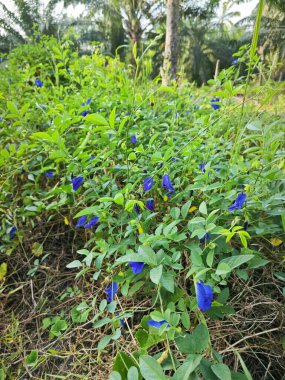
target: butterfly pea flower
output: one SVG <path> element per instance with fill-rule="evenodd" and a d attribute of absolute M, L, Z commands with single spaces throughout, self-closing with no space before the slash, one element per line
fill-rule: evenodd
<path fill-rule="evenodd" d="M 190 111 L 186 111 L 185 114 L 187 117 L 190 113 Z"/>
<path fill-rule="evenodd" d="M 91 161 L 96 157 L 94 155 L 91 155 L 87 161 Z"/>
<path fill-rule="evenodd" d="M 133 274 L 138 274 L 142 271 L 144 267 L 144 263 L 142 262 L 130 262 L 127 264 L 129 264 L 132 270 Z"/>
<path fill-rule="evenodd" d="M 42 88 L 43 84 L 41 80 L 37 79 L 35 81 L 36 86 Z"/>
<path fill-rule="evenodd" d="M 239 193 L 237 197 L 233 204 L 228 208 L 228 211 L 232 211 L 236 210 L 241 209 L 243 205 L 246 200 L 246 196 L 247 197 L 245 193 Z"/>
<path fill-rule="evenodd" d="M 148 199 L 146 202 L 146 206 L 150 211 L 154 211 L 155 206 L 154 201 L 154 199 L 152 198 Z"/>
<path fill-rule="evenodd" d="M 206 233 L 203 238 L 200 239 L 200 242 L 203 243 L 207 240 L 211 238 L 211 236 L 207 233 Z"/>
<path fill-rule="evenodd" d="M 200 310 L 201 312 L 206 311 L 210 309 L 211 307 L 214 295 L 213 291 L 210 285 L 205 285 L 202 280 L 200 280 L 196 282 L 196 293 L 197 303 Z"/>
<path fill-rule="evenodd" d="M 10 231 L 9 234 L 9 235 L 11 239 L 14 238 L 17 230 L 17 227 L 15 226 L 13 226 Z"/>
<path fill-rule="evenodd" d="M 145 191 L 149 191 L 152 187 L 154 184 L 154 179 L 152 177 L 148 177 L 144 179 L 143 182 L 143 186 Z"/>
<path fill-rule="evenodd" d="M 156 321 L 155 321 L 151 319 L 148 322 L 147 321 L 148 325 L 152 327 L 159 328 L 164 324 L 166 323 L 168 328 L 169 327 L 171 326 L 167 323 L 167 321 L 166 320 Z"/>
<path fill-rule="evenodd" d="M 8 80 L 9 84 L 12 83 L 12 78 L 9 77 Z"/>
<path fill-rule="evenodd" d="M 214 110 L 216 110 L 220 108 L 220 105 L 216 103 L 220 101 L 221 100 L 217 97 L 213 98 L 211 101 L 211 105 Z"/>
<path fill-rule="evenodd" d="M 93 217 L 84 227 L 85 229 L 90 228 L 98 223 L 99 219 L 99 217 L 97 216 Z"/>
<path fill-rule="evenodd" d="M 87 102 L 86 103 L 88 106 L 91 102 L 91 98 L 88 98 Z"/>
<path fill-rule="evenodd" d="M 175 192 L 175 190 L 172 184 L 171 185 L 171 181 L 170 178 L 168 174 L 164 174 L 162 178 L 162 188 L 169 190 L 169 192 L 167 194 L 168 197 L 172 192 Z"/>
<path fill-rule="evenodd" d="M 244 230 L 247 231 L 248 227 L 248 221 L 246 221 L 243 226 Z"/>
<path fill-rule="evenodd" d="M 114 299 L 118 288 L 118 284 L 116 282 L 112 282 L 110 286 L 110 287 L 105 290 L 107 294 L 107 300 L 108 302 L 112 302 Z"/>
<path fill-rule="evenodd" d="M 75 227 L 78 228 L 83 226 L 87 221 L 87 216 L 85 215 L 79 218 Z"/>
<path fill-rule="evenodd" d="M 53 171 L 49 171 L 45 173 L 45 176 L 49 178 L 56 176 L 55 175 Z"/>
<path fill-rule="evenodd" d="M 141 209 L 139 205 L 137 204 L 134 205 L 134 210 L 139 214 L 141 211 Z"/>
<path fill-rule="evenodd" d="M 135 144 L 137 143 L 137 139 L 135 135 L 131 136 L 131 141 L 134 145 Z"/>
<path fill-rule="evenodd" d="M 113 136 L 110 132 L 108 135 L 108 139 L 110 140 Z"/>
<path fill-rule="evenodd" d="M 232 62 L 232 65 L 235 66 L 238 64 L 238 59 L 234 59 Z"/>
<path fill-rule="evenodd" d="M 119 318 L 120 323 L 121 327 L 124 327 L 125 325 L 125 321 L 123 319 Z M 116 316 L 120 317 L 119 316 L 119 312 L 117 311 L 115 312 Z"/>
<path fill-rule="evenodd" d="M 84 180 L 82 176 L 77 176 L 79 177 L 76 177 L 71 180 L 72 184 L 73 191 L 77 191 L 81 185 L 82 185 Z"/>
<path fill-rule="evenodd" d="M 200 162 L 199 167 L 203 172 L 204 174 L 206 172 L 205 167 L 206 163 L 201 163 Z"/>
<path fill-rule="evenodd" d="M 88 113 L 88 110 L 85 110 L 80 114 L 84 117 L 86 117 Z"/>

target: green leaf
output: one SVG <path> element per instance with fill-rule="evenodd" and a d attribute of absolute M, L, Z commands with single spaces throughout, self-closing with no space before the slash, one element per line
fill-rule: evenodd
<path fill-rule="evenodd" d="M 219 275 L 223 275 L 227 274 L 231 272 L 231 267 L 226 263 L 220 262 L 218 265 L 218 266 L 216 270 L 216 274 Z"/>
<path fill-rule="evenodd" d="M 77 260 L 75 260 L 73 261 L 65 266 L 67 267 L 65 268 L 69 268 L 69 269 L 82 267 L 82 265 L 81 261 Z"/>
<path fill-rule="evenodd" d="M 204 351 L 207 347 L 209 343 L 209 335 L 208 330 L 206 326 L 202 324 L 199 324 L 195 329 L 192 334 L 185 333 L 175 338 L 175 341 L 178 347 L 179 351 L 183 354 L 189 354 L 200 353 Z"/>
<path fill-rule="evenodd" d="M 188 312 L 183 312 L 181 315 L 181 321 L 183 325 L 185 328 L 185 329 L 189 330 L 191 324 L 190 322 L 190 318 Z"/>
<path fill-rule="evenodd" d="M 116 260 L 116 265 L 122 263 L 135 261 L 133 262 L 142 262 L 151 266 L 157 266 L 157 258 L 155 252 L 148 246 L 142 246 L 139 248 L 139 253 L 135 254 L 128 254 L 121 257 Z M 143 248 L 142 249 L 141 247 L 145 247 Z"/>
<path fill-rule="evenodd" d="M 200 363 L 202 359 L 202 357 L 203 356 L 199 355 L 191 354 L 193 355 L 189 355 L 184 362 L 178 369 L 175 373 L 173 377 L 173 380 L 189 380 L 189 377 L 192 372 L 197 368 Z"/>
<path fill-rule="evenodd" d="M 167 290 L 171 293 L 174 293 L 174 275 L 175 277 L 174 273 L 168 272 L 166 272 L 162 274 L 160 281 L 161 285 Z"/>
<path fill-rule="evenodd" d="M 111 319 L 107 317 L 104 318 L 100 320 L 99 320 L 93 324 L 93 328 L 98 328 L 103 326 L 111 322 Z"/>
<path fill-rule="evenodd" d="M 220 261 L 220 264 L 226 264 L 230 267 L 230 271 L 231 270 L 247 262 L 253 258 L 254 258 L 254 255 L 247 255 L 243 254 L 245 255 L 239 255 L 233 256 L 229 258 L 224 259 Z"/>
<path fill-rule="evenodd" d="M 112 129 L 116 128 L 115 127 L 116 110 L 116 107 L 114 107 L 110 114 L 109 119 L 109 124 Z"/>
<path fill-rule="evenodd" d="M 31 351 L 29 355 L 26 358 L 26 362 L 27 366 L 28 366 L 32 367 L 36 365 L 38 360 L 38 351 L 34 350 L 32 351 Z"/>
<path fill-rule="evenodd" d="M 1 367 L 0 370 L 0 380 L 5 380 L 6 379 L 6 375 L 3 369 Z"/>
<path fill-rule="evenodd" d="M 138 380 L 139 378 L 139 373 L 136 367 L 134 366 L 133 366 L 129 368 L 127 376 L 127 380 Z"/>
<path fill-rule="evenodd" d="M 85 118 L 86 121 L 91 123 L 95 125 L 93 126 L 108 126 L 108 123 L 106 119 L 101 115 L 94 113 L 92 114 L 87 114 Z"/>
<path fill-rule="evenodd" d="M 117 193 L 119 194 L 116 194 L 114 198 L 114 202 L 119 205 L 124 205 L 124 197 L 122 193 Z"/>
<path fill-rule="evenodd" d="M 184 220 L 188 214 L 189 209 L 192 203 L 192 200 L 191 200 L 187 202 L 182 206 L 181 211 L 181 215 Z"/>
<path fill-rule="evenodd" d="M 118 372 L 121 375 L 122 379 L 127 379 L 129 369 L 136 366 L 136 364 L 130 355 L 125 354 L 127 353 L 122 352 L 118 352 L 116 356 L 114 361 L 113 370 Z"/>
<path fill-rule="evenodd" d="M 109 344 L 112 339 L 112 336 L 108 335 L 104 336 L 99 342 L 97 347 L 99 349 L 97 350 L 102 350 Z"/>
<path fill-rule="evenodd" d="M 75 217 L 76 218 L 86 215 L 96 215 L 98 211 L 98 206 L 92 206 L 87 208 L 86 208 L 76 214 Z"/>
<path fill-rule="evenodd" d="M 220 364 L 215 364 L 211 366 L 212 371 L 214 372 L 217 377 L 221 380 L 231 380 L 231 372 L 229 368 L 225 364 L 219 363 Z"/>
<path fill-rule="evenodd" d="M 67 322 L 64 320 L 60 319 L 58 320 L 57 320 L 51 328 L 50 332 L 52 336 L 56 336 L 56 337 L 60 336 L 62 331 L 65 331 L 68 327 Z"/>
<path fill-rule="evenodd" d="M 180 214 L 180 209 L 178 207 L 174 207 L 170 209 L 170 215 L 171 215 L 173 219 L 177 220 L 179 218 Z"/>
<path fill-rule="evenodd" d="M 115 372 L 117 371 L 112 371 L 109 377 L 109 380 L 122 380 L 122 378 L 120 374 L 121 373 Z"/>
<path fill-rule="evenodd" d="M 150 277 L 151 281 L 155 284 L 158 284 L 162 275 L 163 267 L 164 266 L 160 265 L 159 266 L 154 268 L 150 270 Z"/>
<path fill-rule="evenodd" d="M 13 102 L 9 101 L 7 101 L 7 107 L 9 111 L 15 114 L 18 114 L 18 110 L 16 106 Z"/>
<path fill-rule="evenodd" d="M 141 373 L 145 380 L 166 380 L 167 378 L 164 373 L 161 366 L 157 363 L 155 359 L 151 357 L 146 355 L 142 355 L 141 357 L 140 355 L 139 361 Z"/>
<path fill-rule="evenodd" d="M 204 201 L 200 204 L 199 209 L 200 213 L 205 214 L 203 215 L 207 215 L 207 207 L 205 202 Z"/>

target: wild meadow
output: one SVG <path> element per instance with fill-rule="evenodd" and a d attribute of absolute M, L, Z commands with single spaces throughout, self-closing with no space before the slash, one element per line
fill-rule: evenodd
<path fill-rule="evenodd" d="M 153 79 L 143 57 L 134 52 L 136 71 L 122 63 L 118 57 L 111 58 L 101 54 L 99 44 L 90 56 L 79 56 L 71 42 L 42 35 L 2 56 L 0 66 L 0 186 L 0 332 L 0 379 L 18 379 L 203 380 L 281 380 L 284 373 L 284 311 L 282 303 L 285 294 L 284 247 L 285 218 L 284 83 L 271 80 L 270 67 L 263 67 L 264 75 L 260 79 L 260 62 L 253 46 L 245 46 L 236 53 L 234 63 L 199 88 L 181 76 L 167 87 L 157 77 Z"/>

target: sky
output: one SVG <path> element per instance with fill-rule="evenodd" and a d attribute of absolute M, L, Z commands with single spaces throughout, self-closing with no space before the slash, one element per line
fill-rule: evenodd
<path fill-rule="evenodd" d="M 253 10 L 257 5 L 259 2 L 259 0 L 247 0 L 246 3 L 240 4 L 235 4 L 231 9 L 231 11 L 236 12 L 236 11 L 240 12 L 240 17 L 233 18 L 233 20 L 232 20 L 234 23 L 245 17 L 249 16 Z M 220 9 L 218 13 L 221 12 L 222 6 L 223 5 L 220 5 Z M 226 1 L 224 0 L 221 2 L 223 3 Z"/>
<path fill-rule="evenodd" d="M 239 11 L 241 14 L 241 16 L 233 19 L 232 21 L 235 22 L 242 18 L 246 17 L 251 14 L 252 11 L 258 3 L 259 0 L 246 0 L 246 3 L 240 4 L 239 5 L 235 4 L 231 9 L 231 11 Z M 71 5 L 68 9 L 68 14 L 71 16 L 75 16 L 81 13 L 81 12 L 84 8 L 85 7 L 81 4 L 78 5 L 74 7 L 72 6 Z M 13 8 L 12 3 L 13 5 L 13 0 L 0 0 L 0 2 L 4 3 L 8 8 L 12 10 Z M 46 0 L 44 0 L 44 2 L 49 2 Z M 226 0 L 221 1 L 225 3 Z M 220 6 L 220 11 L 222 7 L 223 6 Z"/>

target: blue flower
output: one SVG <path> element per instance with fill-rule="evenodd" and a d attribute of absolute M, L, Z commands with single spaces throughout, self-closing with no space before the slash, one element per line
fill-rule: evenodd
<path fill-rule="evenodd" d="M 131 141 L 134 145 L 135 144 L 137 143 L 137 139 L 135 135 L 131 136 Z"/>
<path fill-rule="evenodd" d="M 220 101 L 221 100 L 217 97 L 213 98 L 211 101 L 211 105 L 214 110 L 216 110 L 220 108 L 220 105 L 216 103 Z"/>
<path fill-rule="evenodd" d="M 150 211 L 154 211 L 155 206 L 154 201 L 154 199 L 152 198 L 148 199 L 146 202 L 146 206 Z"/>
<path fill-rule="evenodd" d="M 211 238 L 211 236 L 207 233 L 206 233 L 203 238 L 200 239 L 200 242 L 203 243 L 207 240 Z"/>
<path fill-rule="evenodd" d="M 93 217 L 84 227 L 86 229 L 91 227 L 97 224 L 99 220 L 99 217 L 97 216 Z"/>
<path fill-rule="evenodd" d="M 85 110 L 80 114 L 84 117 L 86 117 L 87 113 L 88 115 L 88 110 Z"/>
<path fill-rule="evenodd" d="M 248 221 L 246 221 L 243 226 L 244 230 L 247 231 L 248 227 Z"/>
<path fill-rule="evenodd" d="M 213 291 L 210 285 L 205 285 L 202 280 L 199 280 L 196 284 L 196 291 L 197 303 L 200 310 L 201 311 L 206 311 L 210 309 L 214 295 Z"/>
<path fill-rule="evenodd" d="M 81 185 L 82 185 L 84 180 L 82 176 L 77 176 L 79 177 L 76 177 L 71 180 L 72 184 L 73 191 L 77 191 Z"/>
<path fill-rule="evenodd" d="M 170 326 L 167 322 L 166 320 L 162 320 L 158 322 L 151 319 L 148 322 L 147 321 L 148 325 L 152 327 L 159 328 L 164 324 L 167 323 L 167 327 L 171 327 Z"/>
<path fill-rule="evenodd" d="M 87 161 L 90 161 L 94 159 L 96 157 L 93 155 L 91 155 Z"/>
<path fill-rule="evenodd" d="M 41 80 L 37 79 L 35 81 L 36 86 L 42 88 L 43 84 Z"/>
<path fill-rule="evenodd" d="M 55 175 L 53 171 L 49 171 L 45 173 L 45 176 L 51 178 L 49 177 L 54 177 L 54 175 Z"/>
<path fill-rule="evenodd" d="M 232 65 L 235 66 L 238 64 L 238 59 L 234 59 L 232 62 Z"/>
<path fill-rule="evenodd" d="M 14 238 L 17 230 L 17 227 L 15 226 L 13 226 L 10 231 L 9 234 L 9 235 L 11 239 Z"/>
<path fill-rule="evenodd" d="M 143 186 L 145 191 L 149 191 L 152 187 L 154 183 L 154 181 L 152 177 L 148 177 L 144 179 L 143 182 Z"/>
<path fill-rule="evenodd" d="M 125 325 L 125 321 L 123 319 L 119 318 L 120 323 L 121 327 L 124 327 Z M 119 312 L 117 311 L 115 312 L 116 316 L 120 317 L 119 316 Z"/>
<path fill-rule="evenodd" d="M 142 262 L 130 262 L 127 264 L 129 264 L 132 270 L 133 274 L 138 274 L 142 271 L 144 267 L 144 263 Z"/>
<path fill-rule="evenodd" d="M 85 224 L 87 220 L 87 216 L 85 215 L 79 218 L 75 227 L 77 228 L 81 227 Z"/>
<path fill-rule="evenodd" d="M 199 167 L 203 172 L 204 174 L 206 172 L 205 167 L 206 163 L 201 163 L 200 162 Z"/>
<path fill-rule="evenodd" d="M 12 83 L 12 78 L 9 77 L 8 80 L 9 84 Z"/>
<path fill-rule="evenodd" d="M 85 106 L 85 102 L 82 102 L 81 106 Z"/>
<path fill-rule="evenodd" d="M 134 209 L 138 214 L 141 212 L 141 209 L 139 205 L 137 204 L 135 204 Z"/>
<path fill-rule="evenodd" d="M 111 139 L 113 135 L 110 133 L 108 135 L 108 139 Z"/>
<path fill-rule="evenodd" d="M 187 117 L 190 113 L 190 111 L 186 111 L 185 114 Z"/>
<path fill-rule="evenodd" d="M 233 204 L 228 209 L 228 211 L 232 211 L 236 210 L 241 209 L 245 201 L 247 196 L 245 196 L 247 195 L 243 193 L 239 193 L 237 197 Z"/>
<path fill-rule="evenodd" d="M 171 181 L 170 178 L 168 174 L 164 174 L 162 178 L 162 188 L 167 189 L 170 191 L 166 194 L 169 196 L 172 192 L 175 192 L 175 190 L 172 184 L 171 185 Z"/>
<path fill-rule="evenodd" d="M 88 106 L 91 102 L 91 98 L 88 98 L 87 102 L 86 103 Z"/>
<path fill-rule="evenodd" d="M 118 288 L 118 284 L 116 282 L 112 282 L 109 288 L 106 289 L 107 296 L 107 300 L 108 302 L 112 302 L 114 300 L 115 296 L 116 293 Z"/>

